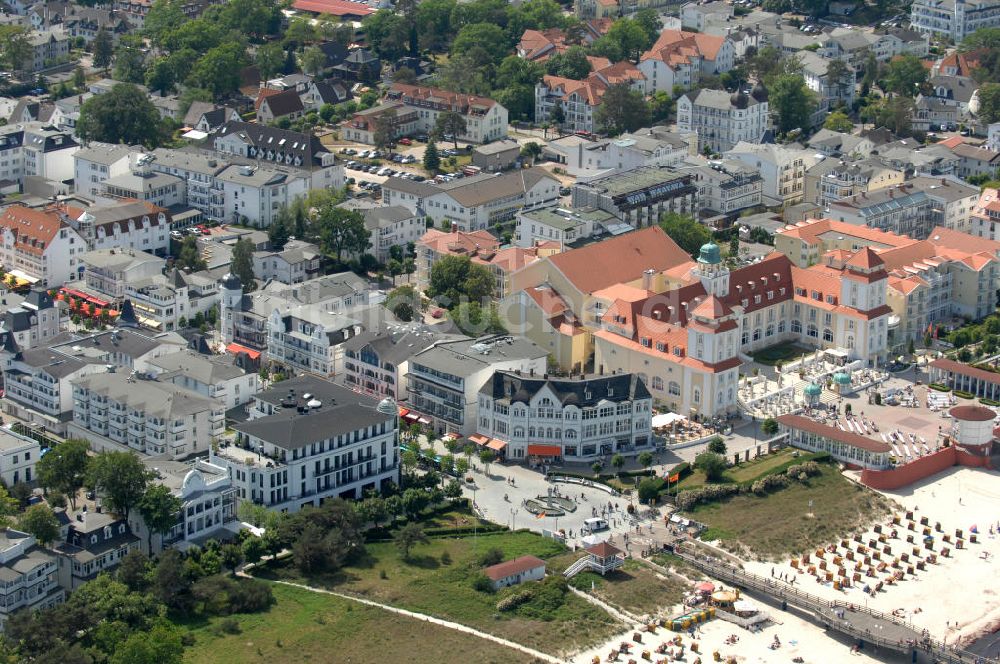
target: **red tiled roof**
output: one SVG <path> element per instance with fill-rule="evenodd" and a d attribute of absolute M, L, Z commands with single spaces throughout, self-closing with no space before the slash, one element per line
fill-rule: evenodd
<path fill-rule="evenodd" d="M 421 101 L 432 101 L 437 104 L 450 107 L 458 112 L 467 113 L 470 107 L 479 107 L 487 111 L 497 103 L 491 98 L 454 92 L 438 88 L 420 86 L 398 83 L 394 83 L 390 89 L 387 97 L 391 99 L 400 99 L 405 102 L 412 100 Z"/>
<path fill-rule="evenodd" d="M 597 243 L 551 256 L 547 259 L 581 292 L 589 294 L 615 284 L 630 282 L 640 279 L 646 270 L 662 271 L 690 261 L 690 256 L 679 247 L 661 228 L 655 226 L 628 233 Z"/>
<path fill-rule="evenodd" d="M 964 405 L 954 407 L 949 410 L 949 415 L 956 419 L 967 421 L 991 421 L 998 416 L 992 409 L 981 406 Z"/>
<path fill-rule="evenodd" d="M 610 544 L 607 542 L 601 542 L 585 549 L 586 552 L 601 558 L 609 558 L 618 555 L 622 555 L 623 551 Z"/>
<path fill-rule="evenodd" d="M 996 373 L 952 360 L 943 358 L 932 361 L 929 366 L 953 373 L 978 379 L 995 384 L 1000 384 L 1000 373 Z"/>
<path fill-rule="evenodd" d="M 67 224 L 60 219 L 60 212 L 65 212 L 64 208 L 51 207 L 41 210 L 20 205 L 13 205 L 0 212 L 0 228 L 8 229 L 14 233 L 15 241 L 19 249 L 35 255 L 42 255 L 46 249 L 62 228 L 69 228 Z"/>
<path fill-rule="evenodd" d="M 846 263 L 847 266 L 858 268 L 865 270 L 872 270 L 886 264 L 870 247 L 864 247 L 856 252 Z"/>
<path fill-rule="evenodd" d="M 526 555 L 515 559 L 497 564 L 486 568 L 484 572 L 491 580 L 498 581 L 511 576 L 533 570 L 541 567 L 545 567 L 546 562 L 532 555 Z"/>
<path fill-rule="evenodd" d="M 799 415 L 782 415 L 777 418 L 777 422 L 781 425 L 790 428 L 807 432 L 846 444 L 850 446 L 876 453 L 887 453 L 891 451 L 891 447 L 884 442 L 871 439 L 855 433 L 829 426 Z"/>
<path fill-rule="evenodd" d="M 732 314 L 734 311 L 713 295 L 710 295 L 695 307 L 690 313 L 694 316 L 698 316 L 706 318 L 715 319 L 721 318 Z"/>

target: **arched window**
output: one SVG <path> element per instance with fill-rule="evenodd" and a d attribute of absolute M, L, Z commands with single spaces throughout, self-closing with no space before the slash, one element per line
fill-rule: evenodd
<path fill-rule="evenodd" d="M 801 322 L 797 319 L 793 319 L 791 322 L 791 332 L 797 334 L 801 334 L 802 330 Z"/>
<path fill-rule="evenodd" d="M 668 391 L 670 395 L 679 396 L 680 394 L 680 387 L 679 383 L 675 381 L 671 381 L 668 387 Z"/>
<path fill-rule="evenodd" d="M 529 427 L 528 430 L 528 437 L 530 438 L 534 438 L 536 434 L 535 433 L 535 428 L 533 427 Z"/>
<path fill-rule="evenodd" d="M 522 427 L 514 427 L 513 432 L 513 436 L 516 438 L 523 438 L 524 436 L 524 428 Z"/>
<path fill-rule="evenodd" d="M 663 391 L 663 381 L 662 377 L 658 376 L 654 376 L 652 382 L 652 389 L 657 390 Z"/>
<path fill-rule="evenodd" d="M 576 439 L 577 435 L 576 431 L 572 429 L 568 429 L 565 433 L 565 437 L 568 439 Z"/>
<path fill-rule="evenodd" d="M 807 336 L 812 337 L 818 337 L 818 330 L 815 324 L 809 324 L 807 328 Z"/>
<path fill-rule="evenodd" d="M 831 342 L 833 341 L 833 332 L 829 328 L 825 328 L 823 332 L 823 337 L 824 341 Z"/>
<path fill-rule="evenodd" d="M 855 343 L 854 336 L 852 335 L 847 335 L 845 344 L 847 349 L 852 349 L 855 347 Z"/>

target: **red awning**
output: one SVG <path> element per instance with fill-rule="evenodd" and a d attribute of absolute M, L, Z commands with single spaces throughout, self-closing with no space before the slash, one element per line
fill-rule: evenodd
<path fill-rule="evenodd" d="M 496 439 L 492 439 L 487 443 L 487 447 L 496 451 L 499 452 L 503 451 L 507 446 L 507 443 L 501 440 Z"/>
<path fill-rule="evenodd" d="M 468 437 L 469 440 L 474 443 L 481 446 L 486 445 L 489 441 L 489 437 L 479 434 L 473 434 Z"/>
<path fill-rule="evenodd" d="M 256 360 L 260 358 L 261 352 L 246 347 L 236 343 L 230 343 L 226 348 L 227 351 L 233 354 L 246 353 L 251 359 Z"/>
<path fill-rule="evenodd" d="M 460 438 L 460 434 L 459 434 L 455 432 L 449 432 L 442 437 L 446 439 L 457 440 Z"/>
<path fill-rule="evenodd" d="M 408 409 L 404 408 L 399 408 L 398 412 L 398 416 L 400 417 L 404 417 L 410 412 Z"/>
<path fill-rule="evenodd" d="M 539 444 L 533 445 L 528 444 L 527 452 L 529 456 L 534 456 L 555 457 L 562 456 L 562 448 L 557 445 L 543 445 Z"/>

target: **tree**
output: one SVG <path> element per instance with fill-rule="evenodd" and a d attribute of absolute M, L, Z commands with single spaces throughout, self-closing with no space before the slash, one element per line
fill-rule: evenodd
<path fill-rule="evenodd" d="M 676 109 L 676 103 L 673 97 L 667 91 L 657 91 L 652 94 L 649 102 L 651 117 L 651 121 L 655 123 L 665 123 L 670 121 L 674 114 Z"/>
<path fill-rule="evenodd" d="M 848 133 L 853 130 L 854 124 L 844 112 L 839 110 L 835 110 L 829 114 L 824 122 L 824 128 L 832 131 Z"/>
<path fill-rule="evenodd" d="M 170 491 L 166 485 L 158 484 L 153 484 L 145 492 L 137 504 L 137 508 L 147 529 L 147 550 L 152 556 L 152 534 L 166 535 L 177 524 L 178 514 L 182 508 L 182 501 Z"/>
<path fill-rule="evenodd" d="M 511 49 L 511 43 L 503 29 L 499 25 L 488 23 L 477 23 L 461 27 L 452 43 L 450 51 L 452 55 L 469 55 L 473 49 L 482 50 L 488 55 L 492 64 L 497 65 Z"/>
<path fill-rule="evenodd" d="M 422 527 L 419 523 L 414 522 L 410 522 L 398 530 L 394 536 L 393 541 L 402 553 L 402 557 L 404 561 L 409 561 L 410 552 L 413 547 L 419 544 L 428 544 L 429 540 Z"/>
<path fill-rule="evenodd" d="M 495 458 L 495 453 L 489 448 L 480 450 L 479 455 L 480 462 L 484 465 L 484 471 L 486 475 L 489 475 L 489 465 L 493 462 Z"/>
<path fill-rule="evenodd" d="M 770 108 L 778 117 L 777 128 L 782 133 L 787 133 L 797 128 L 808 127 L 816 105 L 813 93 L 807 87 L 804 79 L 801 74 L 790 74 L 780 74 L 771 87 L 769 97 Z"/>
<path fill-rule="evenodd" d="M 495 304 L 484 306 L 475 301 L 460 303 L 451 307 L 449 311 L 449 317 L 462 332 L 469 336 L 480 336 L 484 334 L 497 334 L 507 332 L 499 316 L 499 312 Z"/>
<path fill-rule="evenodd" d="M 883 82 L 883 86 L 886 91 L 909 97 L 915 97 L 926 83 L 928 78 L 928 70 L 924 67 L 922 62 L 917 56 L 910 54 L 905 54 L 891 60 L 887 66 Z"/>
<path fill-rule="evenodd" d="M 174 266 L 180 269 L 188 268 L 194 272 L 200 271 L 206 269 L 207 265 L 199 250 L 197 239 L 192 235 L 188 235 L 183 240 Z"/>
<path fill-rule="evenodd" d="M 904 96 L 897 96 L 887 100 L 883 99 L 876 103 L 862 109 L 862 112 L 878 126 L 884 126 L 897 135 L 906 136 L 910 134 L 912 120 L 915 109 L 914 99 Z"/>
<path fill-rule="evenodd" d="M 638 63 L 640 56 L 653 45 L 656 37 L 651 38 L 647 31 L 647 27 L 635 20 L 620 18 L 614 22 L 605 35 L 595 41 L 591 46 L 591 54 L 609 58 L 613 62 L 628 60 L 634 63 Z"/>
<path fill-rule="evenodd" d="M 654 458 L 651 452 L 645 451 L 638 455 L 638 461 L 643 467 L 648 469 L 653 464 Z"/>
<path fill-rule="evenodd" d="M 187 80 L 187 84 L 208 90 L 212 93 L 214 99 L 218 99 L 232 92 L 238 90 L 240 82 L 240 72 L 245 60 L 245 49 L 241 43 L 233 42 L 227 42 L 209 50 L 197 60 Z"/>
<path fill-rule="evenodd" d="M 835 87 L 838 97 L 843 96 L 843 90 L 848 87 L 853 89 L 856 82 L 856 76 L 853 70 L 847 64 L 844 60 L 834 59 L 828 62 L 826 75 L 828 82 Z"/>
<path fill-rule="evenodd" d="M 455 111 L 446 111 L 438 115 L 436 123 L 436 129 L 437 133 L 444 137 L 453 141 L 455 150 L 457 148 L 457 141 L 459 136 L 465 134 L 467 130 L 467 125 L 464 116 Z"/>
<path fill-rule="evenodd" d="M 152 43 L 157 46 L 164 46 L 168 35 L 176 30 L 189 20 L 184 14 L 180 3 L 175 0 L 155 0 L 150 7 L 143 20 L 142 33 L 149 38 Z"/>
<path fill-rule="evenodd" d="M 456 474 L 460 477 L 464 476 L 468 472 L 469 468 L 469 462 L 468 458 L 464 457 L 456 458 L 455 464 L 455 468 Z"/>
<path fill-rule="evenodd" d="M 123 559 L 116 572 L 116 579 L 123 583 L 132 591 L 144 592 L 149 584 L 149 576 L 151 567 L 149 558 L 138 549 L 132 549 Z"/>
<path fill-rule="evenodd" d="M 1000 83 L 991 82 L 981 85 L 978 92 L 979 98 L 979 105 L 978 116 L 981 121 L 988 124 L 1000 121 Z"/>
<path fill-rule="evenodd" d="M 542 148 L 540 144 L 534 141 L 530 141 L 523 145 L 520 151 L 520 156 L 528 160 L 533 161 L 537 159 L 542 153 Z"/>
<path fill-rule="evenodd" d="M 165 619 L 159 619 L 151 629 L 131 634 L 125 641 L 116 647 L 108 662 L 110 664 L 178 664 L 182 661 L 184 648 L 181 636 L 181 630 Z"/>
<path fill-rule="evenodd" d="M 468 256 L 449 255 L 435 262 L 431 269 L 430 282 L 426 294 L 448 308 L 455 307 L 464 300 L 479 303 L 494 295 L 496 282 L 492 273 L 483 266 L 472 262 Z"/>
<path fill-rule="evenodd" d="M 421 310 L 421 305 L 420 298 L 413 286 L 407 285 L 403 285 L 391 291 L 386 299 L 385 304 L 386 308 L 393 313 L 396 318 L 404 322 L 409 322 L 418 318 Z"/>
<path fill-rule="evenodd" d="M 101 494 L 105 502 L 111 509 L 119 514 L 127 521 L 131 510 L 142 499 L 153 476 L 136 454 L 130 452 L 104 451 L 89 460 L 86 479 L 86 485 L 97 493 Z"/>
<path fill-rule="evenodd" d="M 658 498 L 660 489 L 662 485 L 662 480 L 650 477 L 642 480 L 638 487 L 638 497 L 640 502 L 650 504 Z"/>
<path fill-rule="evenodd" d="M 594 122 L 600 127 L 602 131 L 610 135 L 615 135 L 628 131 L 634 131 L 651 123 L 651 115 L 649 105 L 640 92 L 630 89 L 629 84 L 623 83 L 610 86 L 605 92 L 600 105 L 594 115 Z"/>
<path fill-rule="evenodd" d="M 127 83 L 140 84 L 144 82 L 146 66 L 145 62 L 144 43 L 141 37 L 137 35 L 123 35 L 114 51 L 115 72 L 114 79 Z M 96 59 L 97 46 L 95 44 L 95 66 L 97 66 Z"/>
<path fill-rule="evenodd" d="M 26 67 L 33 56 L 33 48 L 29 39 L 30 34 L 28 28 L 18 25 L 0 25 L 0 64 L 15 71 L 19 71 Z"/>
<path fill-rule="evenodd" d="M 717 481 L 722 478 L 727 466 L 725 459 L 718 454 L 710 452 L 704 452 L 696 457 L 695 462 L 695 467 L 701 470 L 705 473 L 707 480 L 711 482 Z"/>
<path fill-rule="evenodd" d="M 48 490 L 57 491 L 67 496 L 73 509 L 75 510 L 77 493 L 84 485 L 88 459 L 87 455 L 90 448 L 88 441 L 79 439 L 69 439 L 49 450 L 37 463 L 36 467 L 39 483 Z"/>
<path fill-rule="evenodd" d="M 106 94 L 96 95 L 85 101 L 81 107 L 79 120 L 77 126 L 77 135 L 87 141 L 99 141 L 117 144 L 135 145 L 140 144 L 150 148 L 155 148 L 160 144 L 163 135 L 161 118 L 157 110 L 142 91 L 134 85 L 122 83 L 113 86 Z"/>
<path fill-rule="evenodd" d="M 252 242 L 247 238 L 240 238 L 233 247 L 230 271 L 241 280 L 244 292 L 250 292 L 255 290 L 256 285 L 253 267 L 253 253 L 254 247 Z"/>
<path fill-rule="evenodd" d="M 257 66 L 263 79 L 270 79 L 281 71 L 285 58 L 285 54 L 278 42 L 272 42 L 256 48 L 255 61 Z"/>
<path fill-rule="evenodd" d="M 602 461 L 596 461 L 592 463 L 591 468 L 595 476 L 599 474 L 603 467 Z"/>
<path fill-rule="evenodd" d="M 34 536 L 41 545 L 45 546 L 58 539 L 60 531 L 60 525 L 58 520 L 50 507 L 44 503 L 40 503 L 27 508 L 18 521 L 19 529 Z"/>
<path fill-rule="evenodd" d="M 708 442 L 707 451 L 724 456 L 727 451 L 727 447 L 723 438 L 719 436 L 715 436 Z"/>
<path fill-rule="evenodd" d="M 563 52 L 552 55 L 544 64 L 546 73 L 565 78 L 576 80 L 583 80 L 592 72 L 592 63 L 588 60 L 586 50 L 581 46 L 571 46 Z"/>
<path fill-rule="evenodd" d="M 359 212 L 338 207 L 334 201 L 328 201 L 321 206 L 317 213 L 315 223 L 320 246 L 327 252 L 333 252 L 339 262 L 343 260 L 344 252 L 361 255 L 370 245 L 370 234 L 365 225 L 364 218 Z"/>
<path fill-rule="evenodd" d="M 86 77 L 84 69 L 80 66 L 76 66 L 73 71 L 73 86 L 77 92 L 82 92 L 86 86 Z"/>
<path fill-rule="evenodd" d="M 565 112 L 561 103 L 558 99 L 549 112 L 549 121 L 553 124 L 560 135 L 562 134 L 562 128 L 566 120 Z"/>
<path fill-rule="evenodd" d="M 374 120 L 374 127 L 372 133 L 372 143 L 379 149 L 385 149 L 394 143 L 397 125 L 396 120 L 396 111 L 393 109 L 388 109 L 377 115 Z"/>
<path fill-rule="evenodd" d="M 777 434 L 779 430 L 779 426 L 777 421 L 773 418 L 767 418 L 762 422 L 761 429 L 764 434 L 769 436 L 773 436 Z"/>
<path fill-rule="evenodd" d="M 431 139 L 426 146 L 423 159 L 423 166 L 429 173 L 434 174 L 440 169 L 440 157 L 435 143 L 433 139 Z"/>
<path fill-rule="evenodd" d="M 311 46 L 306 48 L 301 57 L 303 71 L 314 76 L 318 75 L 325 68 L 327 60 L 325 53 L 317 46 Z"/>
<path fill-rule="evenodd" d="M 269 241 L 272 247 L 275 251 L 279 251 L 283 249 L 289 240 L 290 236 L 290 227 L 293 222 L 290 212 L 286 206 L 282 206 L 279 210 L 273 222 L 268 228 Z"/>
<path fill-rule="evenodd" d="M 693 256 L 697 256 L 702 246 L 711 241 L 711 233 L 708 228 L 696 221 L 692 216 L 674 212 L 668 212 L 661 215 L 659 225 L 683 250 Z"/>
<path fill-rule="evenodd" d="M 620 454 L 616 454 L 612 457 L 611 462 L 612 466 L 616 469 L 616 472 L 620 473 L 626 462 L 625 458 Z"/>

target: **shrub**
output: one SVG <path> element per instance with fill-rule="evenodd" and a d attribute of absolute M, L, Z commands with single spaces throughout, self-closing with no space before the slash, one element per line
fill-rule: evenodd
<path fill-rule="evenodd" d="M 970 399 L 976 398 L 974 394 L 966 391 L 958 390 L 953 391 L 954 396 L 959 398 Z"/>
<path fill-rule="evenodd" d="M 490 579 L 484 574 L 479 574 L 474 576 L 471 582 L 472 587 L 475 591 L 492 594 L 494 592 L 494 588 Z"/>
<path fill-rule="evenodd" d="M 949 392 L 952 390 L 944 384 L 936 383 L 932 383 L 927 386 L 931 389 L 942 392 Z"/>
<path fill-rule="evenodd" d="M 737 494 L 740 490 L 739 484 L 716 484 L 714 485 L 708 485 L 693 490 L 683 491 L 679 493 L 676 499 L 677 507 L 682 510 L 688 509 L 700 503 L 714 501 Z"/>
<path fill-rule="evenodd" d="M 499 600 L 496 605 L 497 611 L 510 611 L 532 598 L 532 593 L 528 590 L 521 590 Z"/>
<path fill-rule="evenodd" d="M 487 550 L 480 558 L 479 563 L 481 567 L 487 567 L 498 564 L 503 561 L 504 556 L 501 549 L 494 547 Z"/>
<path fill-rule="evenodd" d="M 448 551 L 444 551 L 440 557 L 440 563 L 443 565 L 450 565 L 452 562 L 452 558 Z"/>
<path fill-rule="evenodd" d="M 992 399 L 984 398 L 980 398 L 979 400 L 983 405 L 996 407 L 1000 406 L 1000 402 Z"/>
<path fill-rule="evenodd" d="M 229 634 L 238 634 L 242 631 L 239 622 L 234 618 L 230 617 L 222 620 L 219 625 L 222 632 Z"/>
<path fill-rule="evenodd" d="M 751 485 L 751 491 L 756 495 L 761 496 L 778 489 L 785 488 L 789 483 L 789 478 L 785 475 L 770 475 L 756 481 Z"/>

